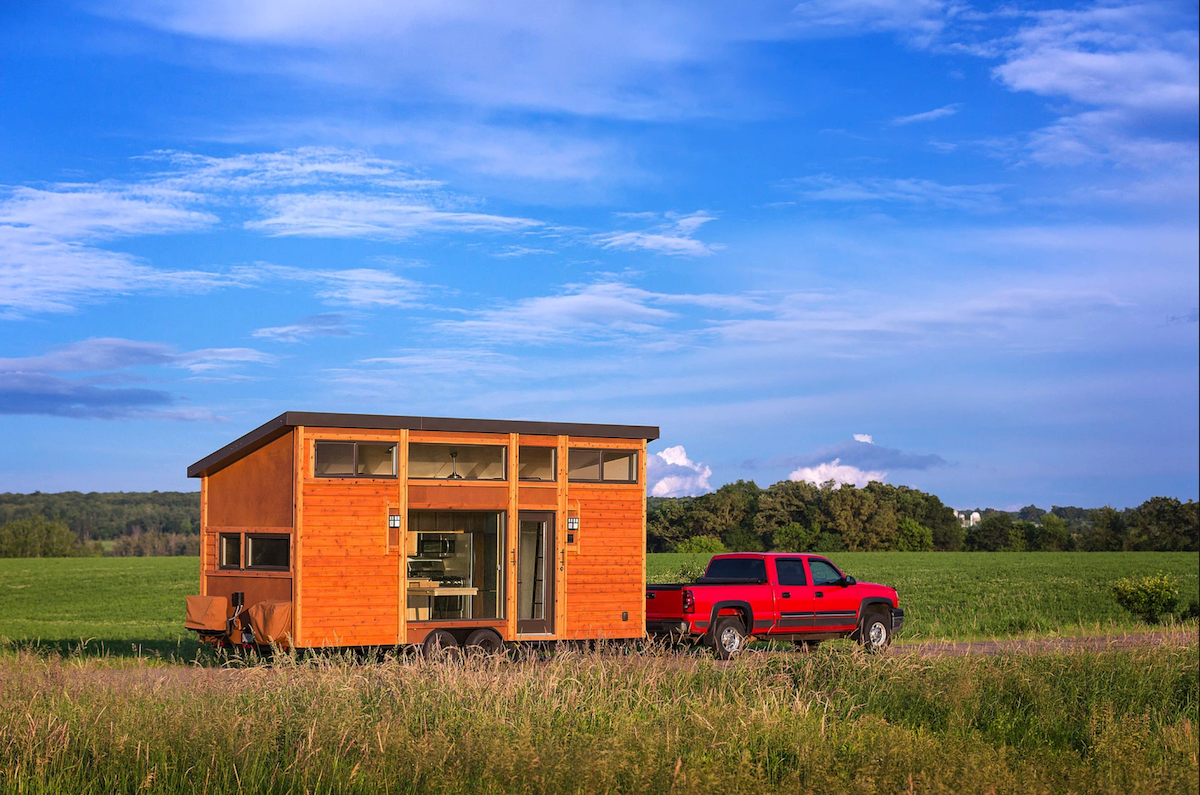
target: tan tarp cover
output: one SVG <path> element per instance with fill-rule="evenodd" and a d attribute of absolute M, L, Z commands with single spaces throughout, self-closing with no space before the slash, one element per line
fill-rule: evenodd
<path fill-rule="evenodd" d="M 219 631 L 227 630 L 228 600 L 225 596 L 187 596 L 185 627 L 189 629 Z"/>
<path fill-rule="evenodd" d="M 245 612 L 257 644 L 278 643 L 287 643 L 291 632 L 291 602 L 279 601 L 260 601 Z"/>

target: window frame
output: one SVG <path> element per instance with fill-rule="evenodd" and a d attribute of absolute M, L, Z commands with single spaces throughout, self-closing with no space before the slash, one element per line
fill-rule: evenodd
<path fill-rule="evenodd" d="M 243 556 L 243 563 L 242 570 L 247 571 L 269 572 L 292 571 L 292 554 L 291 535 L 283 533 L 245 533 L 242 550 Z M 252 539 L 282 539 L 287 541 L 287 565 L 282 567 L 276 566 L 250 565 L 250 546 Z"/>
<path fill-rule="evenodd" d="M 836 572 L 839 576 L 839 580 L 844 579 L 845 575 L 837 566 L 827 559 L 818 557 L 808 557 L 807 562 L 808 576 L 812 587 L 826 587 L 830 585 L 836 585 L 838 581 L 817 583 L 817 579 L 813 573 L 811 565 L 815 562 L 820 562 L 826 564 Z"/>
<path fill-rule="evenodd" d="M 408 468 L 409 474 L 407 479 L 412 480 L 439 482 L 463 482 L 486 483 L 498 483 L 507 482 L 510 463 L 508 459 L 508 446 L 497 444 L 452 444 L 444 442 L 413 442 L 409 441 L 407 452 L 409 464 Z M 432 446 L 458 449 L 475 448 L 485 448 L 501 450 L 501 462 L 502 476 L 498 478 L 466 478 L 461 476 L 457 479 L 446 477 L 431 477 L 415 476 L 411 474 L 412 448 L 416 446 Z"/>
<path fill-rule="evenodd" d="M 517 468 L 518 480 L 522 482 L 533 483 L 554 483 L 558 482 L 558 474 L 557 447 L 541 445 L 518 445 L 518 464 Z M 551 454 L 551 464 L 552 478 L 541 478 L 521 477 L 520 472 L 521 450 L 549 450 Z"/>
<path fill-rule="evenodd" d="M 810 578 L 808 569 L 805 565 L 803 557 L 783 557 L 775 559 L 776 575 L 776 580 L 780 586 L 797 587 L 808 587 Z M 784 583 L 779 567 L 780 563 L 793 564 L 798 564 L 800 576 L 804 581 L 800 583 Z"/>
<path fill-rule="evenodd" d="M 640 457 L 641 451 L 637 449 L 623 448 L 603 448 L 569 447 L 568 451 L 567 474 L 568 482 L 581 483 L 597 483 L 635 485 L 640 484 L 641 480 Z M 592 453 L 596 452 L 600 453 L 599 471 L 600 475 L 599 479 L 573 478 L 570 474 L 570 454 L 575 451 Z M 604 477 L 604 469 L 608 453 L 627 455 L 632 455 L 634 459 L 633 466 L 634 477 L 630 480 L 620 479 L 609 479 Z"/>
<path fill-rule="evenodd" d="M 400 441 L 391 442 L 385 441 L 362 440 L 315 439 L 312 459 L 313 479 L 337 479 L 341 480 L 352 479 L 387 480 L 394 480 L 398 479 Z M 323 444 L 353 444 L 353 449 L 351 473 L 344 475 L 317 473 L 317 447 Z M 359 452 L 359 446 L 364 444 L 369 445 L 389 445 L 393 448 L 392 457 L 392 475 L 380 475 L 358 474 Z"/>
<path fill-rule="evenodd" d="M 221 570 L 241 570 L 242 566 L 243 538 L 241 533 L 218 533 L 217 546 L 217 568 Z M 227 564 L 223 561 L 225 544 L 227 539 L 235 540 L 235 548 L 237 549 L 239 557 L 237 564 Z"/>

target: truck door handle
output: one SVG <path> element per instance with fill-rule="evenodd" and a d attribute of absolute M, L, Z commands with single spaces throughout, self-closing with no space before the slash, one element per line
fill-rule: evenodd
<path fill-rule="evenodd" d="M 790 598 L 790 592 L 783 592 L 782 594 L 782 598 L 786 598 L 784 599 Z"/>
<path fill-rule="evenodd" d="M 819 591 L 815 592 L 815 597 L 819 598 L 823 598 L 823 592 Z"/>

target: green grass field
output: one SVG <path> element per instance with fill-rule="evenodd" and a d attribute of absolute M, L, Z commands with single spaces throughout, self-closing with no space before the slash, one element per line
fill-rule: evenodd
<path fill-rule="evenodd" d="M 897 641 L 1090 634 L 1146 630 L 1146 626 L 1121 609 L 1108 594 L 1109 585 L 1122 576 L 1165 571 L 1179 579 L 1184 602 L 1200 592 L 1200 557 L 1187 553 L 844 553 L 831 556 L 836 563 L 860 579 L 897 586 L 907 615 L 905 633 Z M 92 650 L 123 654 L 145 652 L 192 658 L 198 646 L 182 626 L 184 596 L 197 592 L 198 565 L 197 558 L 79 558 L 71 559 L 0 559 L 0 638 L 26 645 L 33 643 L 65 650 L 87 641 Z M 705 556 L 651 555 L 648 564 L 650 581 L 670 581 L 684 566 L 703 567 Z"/>
<path fill-rule="evenodd" d="M 1196 792 L 1200 782 L 1196 751 L 1200 718 L 1200 652 L 1194 630 L 1139 649 L 975 656 L 867 655 L 850 643 L 824 644 L 814 652 L 751 654 L 729 663 L 663 649 L 564 648 L 547 658 L 430 663 L 409 656 L 365 665 L 349 657 L 279 658 L 269 664 L 189 665 L 198 649 L 181 629 L 184 596 L 196 590 L 196 558 L 0 560 L 0 713 L 0 792 L 57 793 L 374 793 L 560 793 L 1031 792 Z M 1106 590 L 1112 579 L 1131 573 L 1169 571 L 1195 594 L 1198 562 L 1194 555 L 975 555 L 883 553 L 832 556 L 855 576 L 897 584 L 917 632 L 943 638 L 1146 630 L 1108 604 Z M 651 576 L 666 579 L 691 560 L 654 555 Z M 84 654 L 60 654 L 90 638 Z"/>
<path fill-rule="evenodd" d="M 1102 634 L 1144 630 L 1148 627 L 1119 606 L 1108 593 L 1111 584 L 1123 577 L 1164 572 L 1173 575 L 1180 584 L 1182 604 L 1200 596 L 1200 557 L 1192 553 L 831 553 L 830 560 L 858 579 L 896 587 L 906 614 L 905 630 L 897 642 L 938 639 L 951 640 L 1010 637 Z M 702 569 L 710 556 L 662 554 L 649 556 L 648 579 L 652 582 L 680 581 L 681 569 Z"/>

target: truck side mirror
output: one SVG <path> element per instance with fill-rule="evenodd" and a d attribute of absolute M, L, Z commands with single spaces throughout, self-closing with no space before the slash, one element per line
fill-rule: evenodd
<path fill-rule="evenodd" d="M 842 579 L 841 585 L 844 587 L 852 586 L 857 583 L 856 579 L 850 575 L 844 575 Z"/>

